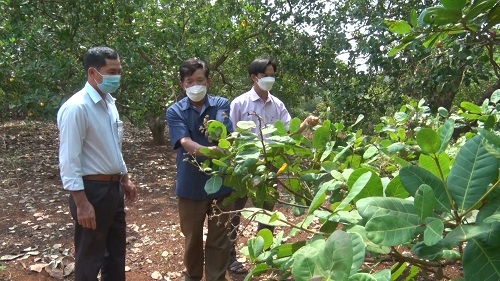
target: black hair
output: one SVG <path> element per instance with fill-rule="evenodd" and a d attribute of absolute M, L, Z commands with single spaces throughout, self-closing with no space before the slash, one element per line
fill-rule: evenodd
<path fill-rule="evenodd" d="M 267 66 L 271 65 L 276 73 L 277 69 L 277 64 L 276 60 L 270 57 L 264 56 L 266 57 L 260 57 L 251 62 L 248 69 L 250 77 L 252 75 L 256 75 L 260 73 L 265 73 Z"/>
<path fill-rule="evenodd" d="M 108 47 L 99 46 L 97 47 L 93 47 L 88 50 L 84 58 L 84 67 L 86 72 L 91 67 L 95 68 L 99 71 L 101 67 L 106 66 L 106 59 L 114 60 L 119 59 L 118 53 L 114 50 Z"/>
<path fill-rule="evenodd" d="M 209 76 L 209 68 L 204 61 L 201 60 L 197 58 L 190 58 L 182 63 L 179 69 L 180 77 L 180 81 L 183 82 L 185 78 L 190 76 L 196 71 L 199 69 L 203 69 L 205 77 L 208 78 Z"/>

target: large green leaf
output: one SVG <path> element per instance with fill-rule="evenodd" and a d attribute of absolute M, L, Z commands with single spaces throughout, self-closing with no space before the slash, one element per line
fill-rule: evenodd
<path fill-rule="evenodd" d="M 372 197 L 359 200 L 356 204 L 356 208 L 365 221 L 367 221 L 375 217 L 382 216 L 392 216 L 401 218 L 405 220 L 413 225 L 417 225 L 421 222 L 416 210 L 414 206 L 412 201 L 398 198 L 378 197 Z"/>
<path fill-rule="evenodd" d="M 475 114 L 481 114 L 481 107 L 473 103 L 469 102 L 461 102 L 460 106 L 465 109 L 470 113 Z"/>
<path fill-rule="evenodd" d="M 450 193 L 456 204 L 460 210 L 466 210 L 476 204 L 486 191 L 489 184 L 497 178 L 499 161 L 486 150 L 482 144 L 482 136 L 478 135 L 466 142 L 464 146 L 460 149 L 447 181 Z"/>
<path fill-rule="evenodd" d="M 499 0 L 474 0 L 472 6 L 471 4 L 470 8 L 465 11 L 464 20 L 468 21 L 469 20 L 473 19 L 479 15 L 488 12 L 488 10 L 492 8 L 498 1 Z"/>
<path fill-rule="evenodd" d="M 440 136 L 442 142 L 438 153 L 441 153 L 445 151 L 452 137 L 454 130 L 455 121 L 452 119 L 447 119 L 445 123 L 443 125 L 441 129 Z"/>
<path fill-rule="evenodd" d="M 213 194 L 219 191 L 222 185 L 223 181 L 223 179 L 219 176 L 213 176 L 215 177 L 211 177 L 205 184 L 204 188 L 207 194 Z"/>
<path fill-rule="evenodd" d="M 440 136 L 433 130 L 429 128 L 423 128 L 417 132 L 417 142 L 418 144 L 421 148 L 424 153 L 430 154 L 434 154 L 438 152 L 440 150 L 442 142 Z"/>
<path fill-rule="evenodd" d="M 436 202 L 434 193 L 431 187 L 426 184 L 422 184 L 417 191 L 414 198 L 415 206 L 419 216 L 422 221 L 426 218 L 432 215 Z"/>
<path fill-rule="evenodd" d="M 323 183 L 318 191 L 315 195 L 310 205 L 308 212 L 308 214 L 311 214 L 316 210 L 322 205 L 326 198 L 326 192 L 331 185 L 330 182 L 325 182 L 327 183 Z"/>
<path fill-rule="evenodd" d="M 372 275 L 368 273 L 357 273 L 355 274 L 350 276 L 348 280 L 349 281 L 377 281 L 377 278 L 376 278 Z"/>
<path fill-rule="evenodd" d="M 310 277 L 314 276 L 317 260 L 318 255 L 320 255 L 319 251 L 314 247 L 310 245 L 306 245 L 294 253 L 294 257 L 292 267 L 292 273 L 294 276 L 295 280 L 300 281 L 306 281 L 310 279 Z"/>
<path fill-rule="evenodd" d="M 323 150 L 328 142 L 330 141 L 330 134 L 329 129 L 323 126 L 317 128 L 313 136 L 313 144 L 315 149 L 319 150 Z"/>
<path fill-rule="evenodd" d="M 353 200 L 355 202 L 362 198 L 374 196 L 383 196 L 383 185 L 381 180 L 378 174 L 367 168 L 359 168 L 352 172 L 347 181 L 349 192 L 350 193 L 354 186 L 355 182 L 357 182 L 360 177 L 366 173 L 371 172 L 369 179 L 363 188 Z"/>
<path fill-rule="evenodd" d="M 450 171 L 451 161 L 449 157 L 446 153 L 443 152 L 438 155 L 438 159 L 439 165 L 436 163 L 434 155 L 429 155 L 421 154 L 419 158 L 419 166 L 433 173 L 436 177 L 446 179 Z"/>
<path fill-rule="evenodd" d="M 372 217 L 367 223 L 365 227 L 367 232 L 367 237 L 372 241 L 377 244 L 388 246 L 397 246 L 409 242 L 413 238 L 416 226 L 405 219 L 396 216 L 389 215 L 385 216 L 380 216 Z"/>
<path fill-rule="evenodd" d="M 341 210 L 343 209 L 361 193 L 363 189 L 365 189 L 368 183 L 371 179 L 374 173 L 370 171 L 368 171 L 357 177 L 355 182 L 353 183 L 351 188 L 350 189 L 348 194 L 337 207 L 335 210 Z"/>
<path fill-rule="evenodd" d="M 486 233 L 490 232 L 493 228 L 491 224 L 481 224 L 477 225 L 462 225 L 458 226 L 446 235 L 443 241 L 445 246 L 452 247 L 458 246 L 460 242 L 470 241 L 484 235 Z"/>
<path fill-rule="evenodd" d="M 451 206 L 445 191 L 444 182 L 430 172 L 423 168 L 416 166 L 406 166 L 400 170 L 400 178 L 402 183 L 405 188 L 413 197 L 421 184 L 426 184 L 432 187 L 437 200 L 436 208 L 442 211 L 450 211 L 450 206 Z"/>
<path fill-rule="evenodd" d="M 498 159 L 500 160 L 500 137 L 489 131 L 481 128 L 477 129 L 481 134 L 483 137 L 483 145 L 488 152 L 489 152 Z"/>
<path fill-rule="evenodd" d="M 356 233 L 350 233 L 351 241 L 352 239 L 353 255 L 353 259 L 350 272 L 351 275 L 356 273 L 363 264 L 364 262 L 366 253 L 365 248 L 366 247 L 363 238 L 360 234 Z"/>
<path fill-rule="evenodd" d="M 385 24 L 389 27 L 390 32 L 403 35 L 408 33 L 410 32 L 412 28 L 411 27 L 406 21 L 402 20 L 384 20 Z"/>
<path fill-rule="evenodd" d="M 406 191 L 401 182 L 399 174 L 391 180 L 387 186 L 385 190 L 385 195 L 388 197 L 406 198 L 409 197 L 409 193 Z"/>
<path fill-rule="evenodd" d="M 467 0 L 440 0 L 441 4 L 446 8 L 452 9 L 461 10 L 465 7 L 466 1 Z"/>
<path fill-rule="evenodd" d="M 496 281 L 500 280 L 500 246 L 490 246 L 482 243 L 476 239 L 473 239 L 468 241 L 467 245 L 464 250 L 463 262 L 464 274 L 464 278 L 467 280 Z"/>
<path fill-rule="evenodd" d="M 443 25 L 455 23 L 461 19 L 462 15 L 461 10 L 454 9 L 450 9 L 442 6 L 437 6 L 435 7 L 431 7 L 424 10 L 421 14 L 419 18 L 419 24 L 438 25 Z"/>
<path fill-rule="evenodd" d="M 335 230 L 327 240 L 324 249 L 318 257 L 317 272 L 316 270 L 315 275 L 319 275 L 327 277 L 331 280 L 347 280 L 350 275 L 353 260 L 354 250 L 350 234 L 340 230 Z"/>
<path fill-rule="evenodd" d="M 444 225 L 442 221 L 440 219 L 434 218 L 427 218 L 426 223 L 426 227 L 424 231 L 424 243 L 428 246 L 432 246 L 436 244 L 442 240 L 443 238 Z"/>

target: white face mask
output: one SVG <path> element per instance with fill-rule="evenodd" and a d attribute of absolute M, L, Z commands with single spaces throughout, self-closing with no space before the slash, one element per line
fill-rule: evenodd
<path fill-rule="evenodd" d="M 191 101 L 197 102 L 201 101 L 205 97 L 207 90 L 206 86 L 200 85 L 196 85 L 186 88 L 186 94 Z"/>
<path fill-rule="evenodd" d="M 257 83 L 259 87 L 260 88 L 265 91 L 269 91 L 271 90 L 274 83 L 275 82 L 275 78 L 273 77 L 263 77 L 265 78 L 258 79 L 258 81 Z"/>

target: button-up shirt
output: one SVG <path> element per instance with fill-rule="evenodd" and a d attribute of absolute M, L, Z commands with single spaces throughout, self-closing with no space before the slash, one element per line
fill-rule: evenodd
<path fill-rule="evenodd" d="M 127 174 L 127 168 L 123 159 L 121 148 L 123 133 L 123 122 L 119 120 L 119 115 L 115 104 L 115 100 L 110 94 L 106 94 L 105 99 L 87 82 L 84 88 L 72 96 L 62 105 L 57 114 L 57 120 L 60 136 L 59 161 L 60 173 L 64 189 L 74 191 L 84 190 L 82 176 L 97 174 Z"/>
<path fill-rule="evenodd" d="M 277 120 L 281 120 L 285 125 L 288 131 L 291 120 L 291 117 L 283 102 L 276 97 L 269 93 L 266 101 L 262 100 L 258 95 L 253 86 L 251 90 L 237 97 L 231 102 L 230 113 L 231 120 L 233 123 L 234 128 L 236 131 L 237 122 L 242 121 L 254 121 L 257 126 L 251 130 L 256 134 L 259 132 L 258 127 L 259 125 L 258 116 L 261 116 L 263 122 L 262 127 L 269 124 L 274 124 Z"/>
<path fill-rule="evenodd" d="M 170 141 L 174 149 L 178 150 L 176 162 L 177 168 L 176 195 L 182 198 L 193 200 L 204 200 L 216 198 L 229 194 L 235 190 L 228 187 L 224 186 L 216 193 L 208 195 L 204 188 L 205 184 L 210 177 L 206 174 L 199 171 L 198 167 L 188 161 L 191 157 L 180 143 L 180 140 L 185 137 L 189 137 L 194 141 L 203 146 L 214 146 L 218 143 L 209 142 L 207 137 L 204 132 L 200 131 L 200 127 L 203 127 L 203 121 L 208 114 L 208 120 L 217 120 L 221 122 L 226 126 L 228 133 L 233 131 L 229 115 L 230 104 L 227 98 L 208 96 L 201 110 L 199 110 L 188 101 L 190 100 L 186 97 L 169 107 L 166 112 L 166 119 L 169 127 Z M 207 158 L 205 157 L 197 156 L 196 159 L 200 164 Z"/>

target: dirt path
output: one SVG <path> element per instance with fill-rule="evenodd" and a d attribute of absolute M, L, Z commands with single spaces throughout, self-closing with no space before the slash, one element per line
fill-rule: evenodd
<path fill-rule="evenodd" d="M 73 262 L 73 226 L 68 206 L 68 193 L 61 188 L 58 167 L 58 132 L 55 124 L 44 122 L 8 122 L 0 125 L 0 226 L 0 257 L 0 280 L 74 280 L 73 273 L 61 279 L 64 267 L 70 273 Z M 135 183 L 140 189 L 140 201 L 127 207 L 127 280 L 139 281 L 152 280 L 180 280 L 182 268 L 183 238 L 180 232 L 174 191 L 175 169 L 175 153 L 167 146 L 160 147 L 151 145 L 149 131 L 139 130 L 128 125 L 123 144 L 124 156 Z M 233 280 L 243 280 L 243 276 L 231 276 Z"/>

